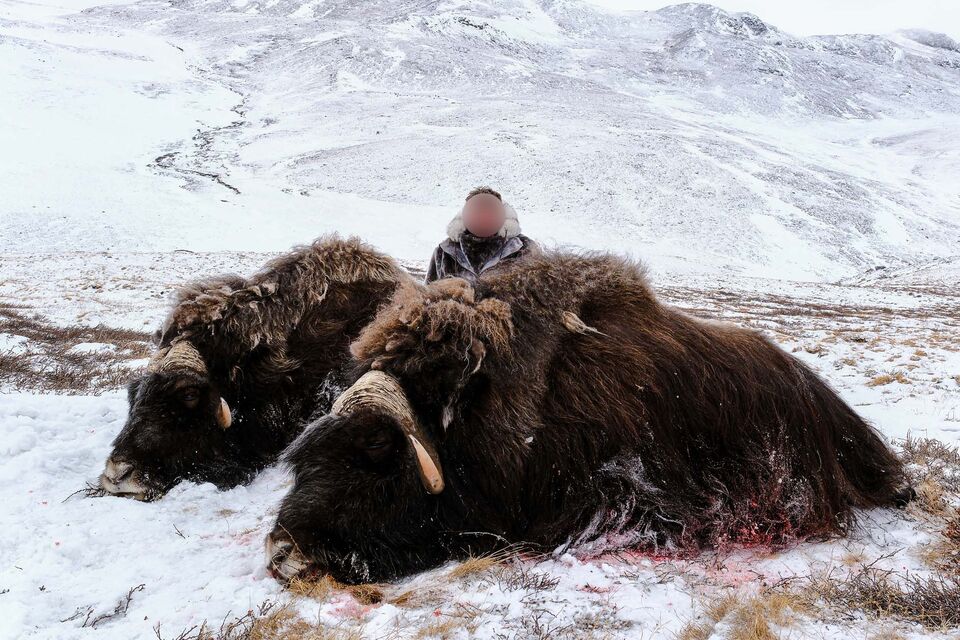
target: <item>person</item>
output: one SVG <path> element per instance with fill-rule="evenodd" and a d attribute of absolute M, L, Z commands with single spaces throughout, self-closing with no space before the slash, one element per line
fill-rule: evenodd
<path fill-rule="evenodd" d="M 516 212 L 502 197 L 500 193 L 489 187 L 483 186 L 472 189 L 467 195 L 461 212 L 447 225 L 447 238 L 434 250 L 425 279 L 426 283 L 449 277 L 460 277 L 475 285 L 481 275 L 525 255 L 540 251 L 538 245 L 531 239 L 521 234 Z"/>

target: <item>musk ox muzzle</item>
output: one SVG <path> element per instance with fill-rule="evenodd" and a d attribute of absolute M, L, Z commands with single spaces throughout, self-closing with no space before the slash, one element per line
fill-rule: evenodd
<path fill-rule="evenodd" d="M 415 455 L 422 484 L 428 492 L 435 495 L 441 493 L 444 488 L 444 481 L 438 456 L 432 442 L 420 425 L 401 385 L 394 377 L 382 371 L 372 370 L 365 374 L 352 386 L 337 398 L 332 407 L 332 413 L 340 415 L 348 415 L 360 409 L 374 409 L 391 416 L 398 422 L 403 432 L 410 442 Z"/>
<path fill-rule="evenodd" d="M 133 464 L 122 460 L 118 460 L 111 457 L 107 460 L 104 470 L 99 479 L 99 485 L 108 494 L 121 497 L 127 497 L 142 501 L 147 501 L 151 492 L 141 482 L 138 473 Z"/>

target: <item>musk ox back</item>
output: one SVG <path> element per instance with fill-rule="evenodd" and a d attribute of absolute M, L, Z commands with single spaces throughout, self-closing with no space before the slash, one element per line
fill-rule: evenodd
<path fill-rule="evenodd" d="M 394 261 L 357 240 L 326 237 L 274 260 L 253 277 L 226 276 L 183 287 L 162 329 L 159 346 L 145 373 L 129 385 L 129 414 L 99 481 L 108 493 L 144 499 L 156 498 L 180 479 L 212 482 L 225 488 L 244 481 L 273 460 L 313 416 L 326 413 L 337 394 L 349 383 L 349 344 L 407 276 Z"/>
<path fill-rule="evenodd" d="M 657 302 L 639 265 L 611 256 L 555 253 L 523 261 L 510 270 L 482 279 L 475 291 L 461 280 L 403 286 L 352 346 L 363 375 L 337 402 L 332 413 L 307 428 L 286 454 L 296 478 L 267 542 L 270 567 L 282 579 L 309 570 L 329 572 L 342 581 L 382 580 L 416 571 L 448 558 L 516 543 L 551 549 L 561 545 L 695 547 L 741 541 L 777 544 L 789 539 L 846 532 L 855 507 L 889 506 L 905 495 L 903 469 L 879 436 L 806 366 L 753 331 L 691 317 Z"/>

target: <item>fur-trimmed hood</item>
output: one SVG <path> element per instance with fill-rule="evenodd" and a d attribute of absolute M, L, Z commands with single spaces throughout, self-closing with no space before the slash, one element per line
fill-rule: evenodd
<path fill-rule="evenodd" d="M 504 200 L 503 202 L 506 215 L 504 225 L 497 234 L 508 239 L 518 236 L 521 231 L 516 212 L 512 206 Z M 450 222 L 447 227 L 447 235 L 450 240 L 454 242 L 458 242 L 465 229 L 461 211 Z"/>

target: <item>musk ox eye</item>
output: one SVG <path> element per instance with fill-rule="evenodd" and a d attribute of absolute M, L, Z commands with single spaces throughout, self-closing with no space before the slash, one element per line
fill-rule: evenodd
<path fill-rule="evenodd" d="M 359 445 L 359 447 L 367 459 L 375 463 L 382 462 L 388 458 L 393 451 L 394 447 L 394 438 L 389 434 L 379 434 L 363 440 Z"/>
<path fill-rule="evenodd" d="M 381 450 L 391 445 L 393 440 L 386 438 L 380 439 L 368 442 L 364 446 L 364 448 L 369 451 Z"/>
<path fill-rule="evenodd" d="M 200 390 L 195 387 L 187 387 L 180 391 L 181 400 L 189 407 L 192 408 L 196 407 L 200 398 Z"/>

